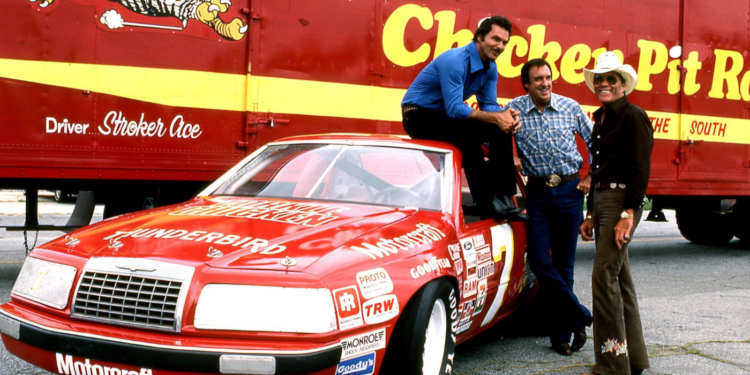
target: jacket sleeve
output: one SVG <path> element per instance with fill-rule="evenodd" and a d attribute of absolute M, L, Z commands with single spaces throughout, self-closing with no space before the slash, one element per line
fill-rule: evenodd
<path fill-rule="evenodd" d="M 628 123 L 628 132 L 625 141 L 625 150 L 624 155 L 627 180 L 627 185 L 625 193 L 624 209 L 640 209 L 644 204 L 644 198 L 650 175 L 651 157 L 653 142 L 653 129 L 650 120 L 644 111 L 637 107 L 636 110 L 629 111 L 626 119 Z"/>

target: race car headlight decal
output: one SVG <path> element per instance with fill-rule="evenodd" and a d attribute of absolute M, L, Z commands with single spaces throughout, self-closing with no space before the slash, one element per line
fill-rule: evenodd
<path fill-rule="evenodd" d="M 336 330 L 336 316 L 330 291 L 324 288 L 314 289 L 222 284 L 209 284 L 204 287 L 199 298 L 195 315 L 194 324 L 197 329 L 305 333 L 324 333 Z"/>
<path fill-rule="evenodd" d="M 26 298 L 57 309 L 65 309 L 67 305 L 76 274 L 76 268 L 71 266 L 46 261 L 31 257 L 28 257 L 23 266 L 11 292 L 11 294 Z"/>

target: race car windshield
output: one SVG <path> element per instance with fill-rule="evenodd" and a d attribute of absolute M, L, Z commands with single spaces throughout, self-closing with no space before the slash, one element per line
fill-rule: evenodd
<path fill-rule="evenodd" d="M 426 210 L 441 211 L 442 183 L 445 178 L 444 174 L 445 154 L 421 150 L 391 147 L 318 144 L 271 145 L 240 169 L 215 191 L 213 195 L 222 195 L 304 199 L 371 204 L 404 207 L 414 207 Z"/>

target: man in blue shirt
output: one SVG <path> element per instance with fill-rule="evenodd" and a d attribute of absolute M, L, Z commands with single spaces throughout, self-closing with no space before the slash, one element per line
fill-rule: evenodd
<path fill-rule="evenodd" d="M 516 111 L 502 111 L 497 102 L 497 89 L 498 73 L 495 61 L 504 50 L 508 42 L 512 28 L 510 21 L 501 16 L 493 16 L 482 21 L 475 33 L 473 42 L 463 47 L 446 51 L 431 62 L 423 69 L 409 88 L 402 102 L 403 123 L 405 131 L 413 138 L 446 141 L 456 146 L 462 153 L 463 165 L 474 202 L 476 202 L 480 217 L 500 219 L 523 219 L 523 215 L 519 215 L 520 209 L 515 208 L 509 197 L 516 193 L 512 148 L 512 134 L 521 126 Z M 482 153 L 482 143 L 493 143 L 493 156 L 487 164 Z M 480 110 L 473 109 L 463 101 L 475 94 Z"/>
<path fill-rule="evenodd" d="M 514 99 L 505 106 L 519 111 L 524 126 L 515 135 L 516 145 L 522 164 L 522 173 L 528 176 L 526 188 L 526 206 L 529 219 L 527 225 L 527 254 L 529 266 L 538 279 L 544 300 L 554 306 L 555 316 L 551 317 L 552 330 L 550 338 L 553 347 L 559 354 L 567 356 L 580 349 L 586 342 L 586 327 L 592 323 L 591 312 L 579 302 L 573 291 L 575 253 L 578 237 L 578 228 L 582 222 L 584 194 L 588 192 L 591 179 L 590 175 L 581 181 L 578 173 L 583 164 L 583 159 L 576 147 L 576 134 L 580 135 L 586 144 L 590 144 L 593 124 L 578 103 L 571 99 L 552 93 L 552 77 L 549 63 L 543 59 L 532 59 L 522 66 L 521 77 L 524 88 L 529 94 Z M 570 345 L 571 333 L 574 337 Z"/>

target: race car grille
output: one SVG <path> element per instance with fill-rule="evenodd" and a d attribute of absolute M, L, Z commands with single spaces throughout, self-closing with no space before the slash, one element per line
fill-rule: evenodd
<path fill-rule="evenodd" d="M 118 324 L 133 325 L 157 329 L 176 331 L 178 327 L 176 315 L 182 282 L 173 280 L 119 274 L 85 271 L 74 300 L 72 316 L 79 318 L 108 322 Z"/>

